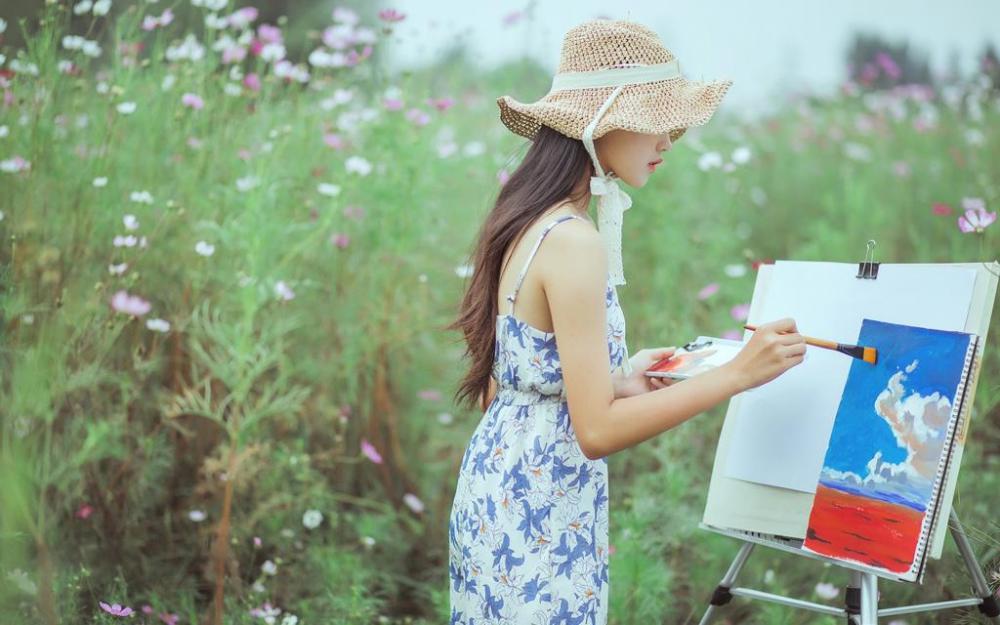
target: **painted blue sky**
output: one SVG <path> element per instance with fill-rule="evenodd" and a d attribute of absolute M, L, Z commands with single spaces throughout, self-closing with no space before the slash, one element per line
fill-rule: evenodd
<path fill-rule="evenodd" d="M 874 347 L 878 350 L 878 361 L 875 366 L 855 358 L 851 366 L 831 436 L 824 466 L 839 471 L 849 471 L 863 478 L 868 474 L 867 465 L 877 451 L 881 451 L 883 462 L 898 463 L 907 458 L 908 450 L 899 446 L 890 426 L 875 410 L 875 400 L 887 387 L 890 377 L 918 361 L 902 382 L 905 389 L 904 397 L 914 393 L 927 396 L 937 392 L 952 400 L 961 375 L 968 343 L 968 334 L 928 329 L 864 319 L 857 344 Z"/>

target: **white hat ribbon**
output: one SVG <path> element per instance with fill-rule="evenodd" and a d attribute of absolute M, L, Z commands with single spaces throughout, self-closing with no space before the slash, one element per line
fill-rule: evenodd
<path fill-rule="evenodd" d="M 680 75 L 678 63 L 675 59 L 667 63 L 597 70 L 586 72 L 569 72 L 555 75 L 550 92 L 571 89 L 593 88 L 611 86 L 616 86 L 582 133 L 582 141 L 591 157 L 596 174 L 590 178 L 590 193 L 598 197 L 598 228 L 607 248 L 609 275 L 613 285 L 627 284 L 623 274 L 621 232 L 624 211 L 633 205 L 630 196 L 621 189 L 614 173 L 605 173 L 598 160 L 593 141 L 593 133 L 599 121 L 621 91 L 627 85 L 673 78 Z"/>

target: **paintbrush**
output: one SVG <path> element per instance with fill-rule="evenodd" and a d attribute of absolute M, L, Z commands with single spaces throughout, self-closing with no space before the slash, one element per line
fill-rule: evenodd
<path fill-rule="evenodd" d="M 804 340 L 807 344 L 837 351 L 872 364 L 877 363 L 877 352 L 876 348 L 857 345 L 844 344 L 833 341 L 811 337 L 803 335 Z M 744 328 L 751 331 L 755 331 L 758 327 L 751 325 L 743 325 Z"/>

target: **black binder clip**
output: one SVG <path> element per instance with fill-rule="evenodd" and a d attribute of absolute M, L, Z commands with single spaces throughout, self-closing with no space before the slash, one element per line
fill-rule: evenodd
<path fill-rule="evenodd" d="M 879 263 L 874 261 L 874 248 L 876 244 L 875 240 L 869 240 L 867 243 L 866 254 L 863 262 L 859 263 L 859 271 L 855 278 L 864 279 L 876 279 L 878 274 Z"/>

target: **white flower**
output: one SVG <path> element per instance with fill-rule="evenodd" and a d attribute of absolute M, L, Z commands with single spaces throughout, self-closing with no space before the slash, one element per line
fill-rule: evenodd
<path fill-rule="evenodd" d="M 725 266 L 724 270 L 727 276 L 735 278 L 741 277 L 745 275 L 747 270 L 745 264 L 730 264 Z"/>
<path fill-rule="evenodd" d="M 329 196 L 336 196 L 341 192 L 341 187 L 338 185 L 330 183 L 320 183 L 317 188 L 318 192 L 321 194 Z"/>
<path fill-rule="evenodd" d="M 199 43 L 193 34 L 189 33 L 186 37 L 180 44 L 169 46 L 165 52 L 165 56 L 168 61 L 187 60 L 196 61 L 201 59 L 204 55 L 205 47 Z"/>
<path fill-rule="evenodd" d="M 89 56 L 93 58 L 100 56 L 101 48 L 96 41 L 85 41 L 81 49 L 84 55 Z"/>
<path fill-rule="evenodd" d="M 153 319 L 149 319 L 145 322 L 148 329 L 164 333 L 170 330 L 170 324 L 166 320 L 159 318 L 155 318 Z"/>
<path fill-rule="evenodd" d="M 419 514 L 424 511 L 424 504 L 417 496 L 412 493 L 405 493 L 403 497 L 403 502 L 415 512 Z"/>
<path fill-rule="evenodd" d="M 173 74 L 166 74 L 161 83 L 161 90 L 166 91 L 170 89 L 174 85 L 176 81 L 176 76 Z"/>
<path fill-rule="evenodd" d="M 0 18 L 0 34 L 1 34 L 6 31 L 7 26 L 7 22 L 2 18 Z"/>
<path fill-rule="evenodd" d="M 123 222 L 126 229 L 131 230 L 135 230 L 139 227 L 139 223 L 135 215 L 131 214 L 127 214 L 123 216 Z"/>
<path fill-rule="evenodd" d="M 236 186 L 239 191 L 246 191 L 258 185 L 258 179 L 253 176 L 247 176 L 236 180 Z"/>
<path fill-rule="evenodd" d="M 152 196 L 148 191 L 142 190 L 144 191 L 134 191 L 130 193 L 130 200 L 134 202 L 141 203 L 152 204 L 153 200 Z"/>
<path fill-rule="evenodd" d="M 845 142 L 843 146 L 844 152 L 847 157 L 859 161 L 871 161 L 871 150 L 864 145 L 854 142 Z"/>
<path fill-rule="evenodd" d="M 206 28 L 214 30 L 221 30 L 225 28 L 229 25 L 228 19 L 214 13 L 210 13 L 205 16 L 204 21 Z"/>
<path fill-rule="evenodd" d="M 362 157 L 358 156 L 352 156 L 345 160 L 345 168 L 350 173 L 358 173 L 361 175 L 368 175 L 371 171 L 372 167 L 371 163 Z"/>
<path fill-rule="evenodd" d="M 204 241 L 200 241 L 195 245 L 195 250 L 199 255 L 206 256 L 210 256 L 214 253 L 215 247 L 212 245 Z"/>
<path fill-rule="evenodd" d="M 262 593 L 266 591 L 266 587 L 259 581 L 255 581 L 252 587 L 253 590 L 258 593 Z"/>
<path fill-rule="evenodd" d="M 295 295 L 291 288 L 283 281 L 279 281 L 275 284 L 274 289 L 275 293 L 281 298 L 287 301 L 293 299 Z"/>
<path fill-rule="evenodd" d="M 831 583 L 825 582 L 816 584 L 815 591 L 817 595 L 824 599 L 834 599 L 839 593 L 839 589 Z"/>
<path fill-rule="evenodd" d="M 9 134 L 9 129 L 7 125 L 0 125 L 0 138 L 4 138 L 8 136 Z"/>
<path fill-rule="evenodd" d="M 763 580 L 765 584 L 769 584 L 773 583 L 775 578 L 775 572 L 771 569 L 767 569 L 764 575 L 764 579 Z"/>
<path fill-rule="evenodd" d="M 485 151 L 485 144 L 480 141 L 472 141 L 465 144 L 463 148 L 463 154 L 466 156 L 477 156 L 483 154 Z"/>
<path fill-rule="evenodd" d="M 118 235 L 114 237 L 113 244 L 116 247 L 134 247 L 138 241 L 136 237 L 132 235 L 124 236 Z"/>
<path fill-rule="evenodd" d="M 286 50 L 283 44 L 274 42 L 264 44 L 260 51 L 259 56 L 264 62 L 274 62 L 284 59 L 286 54 Z"/>
<path fill-rule="evenodd" d="M 90 11 L 91 11 L 93 4 L 92 0 L 82 0 L 73 7 L 73 11 L 75 15 L 81 15 Z"/>
<path fill-rule="evenodd" d="M 128 101 L 118 104 L 116 108 L 119 112 L 127 115 L 133 113 L 136 109 L 136 103 L 133 101 Z"/>
<path fill-rule="evenodd" d="M 323 519 L 322 513 L 319 510 L 311 509 L 305 512 L 302 519 L 302 522 L 305 527 L 309 529 L 314 529 L 320 525 Z"/>
<path fill-rule="evenodd" d="M 94 187 L 103 187 L 107 185 L 108 179 L 107 177 L 98 177 L 94 179 L 92 183 Z"/>
<path fill-rule="evenodd" d="M 65 49 L 70 50 L 77 50 L 81 48 L 85 40 L 83 37 L 74 35 L 67 35 L 62 38 L 62 44 Z"/>
<path fill-rule="evenodd" d="M 107 14 L 110 8 L 111 4 L 111 0 L 97 0 L 93 6 L 93 14 L 96 16 L 102 16 Z"/>
<path fill-rule="evenodd" d="M 735 148 L 731 155 L 731 159 L 734 163 L 743 164 L 749 161 L 751 156 L 751 150 L 745 146 Z"/>
<path fill-rule="evenodd" d="M 436 147 L 439 158 L 446 158 L 456 152 L 458 148 L 457 144 L 454 142 L 449 140 L 438 144 Z"/>
<path fill-rule="evenodd" d="M 471 264 L 462 264 L 455 268 L 456 275 L 463 278 L 469 277 L 473 274 L 474 268 Z"/>
<path fill-rule="evenodd" d="M 192 509 L 188 514 L 189 519 L 194 522 L 200 522 L 206 519 L 207 517 L 206 513 L 202 510 L 198 509 Z"/>
<path fill-rule="evenodd" d="M 275 575 L 277 571 L 277 567 L 275 563 L 270 560 L 266 560 L 261 566 L 262 572 L 267 575 Z"/>
<path fill-rule="evenodd" d="M 281 625 L 297 625 L 298 621 L 298 616 L 291 614 L 287 614 L 281 621 Z"/>
<path fill-rule="evenodd" d="M 116 275 L 121 275 L 127 268 L 127 263 L 122 263 L 118 264 L 110 264 L 108 267 L 109 273 Z"/>
<path fill-rule="evenodd" d="M 452 423 L 453 419 L 453 415 L 447 412 L 443 412 L 438 415 L 438 421 L 445 425 Z"/>
<path fill-rule="evenodd" d="M 698 166 L 703 172 L 715 167 L 721 167 L 723 161 L 722 156 L 717 152 L 711 151 L 703 154 L 699 157 Z"/>
<path fill-rule="evenodd" d="M 360 539 L 365 546 L 370 548 L 370 547 L 374 546 L 376 542 L 375 539 L 369 536 L 364 536 Z"/>

